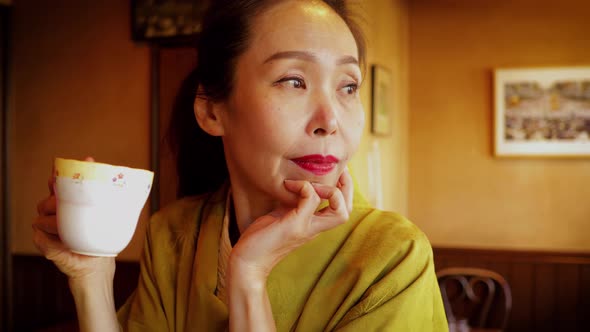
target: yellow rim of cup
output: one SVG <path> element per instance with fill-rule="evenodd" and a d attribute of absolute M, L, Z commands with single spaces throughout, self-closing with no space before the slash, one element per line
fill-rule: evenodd
<path fill-rule="evenodd" d="M 111 181 L 115 177 L 121 177 L 127 174 L 133 174 L 133 176 L 140 176 L 145 177 L 152 183 L 154 173 L 148 170 L 141 169 L 96 162 L 75 160 L 76 159 L 55 158 L 54 167 L 54 175 L 57 176 L 83 180 Z"/>

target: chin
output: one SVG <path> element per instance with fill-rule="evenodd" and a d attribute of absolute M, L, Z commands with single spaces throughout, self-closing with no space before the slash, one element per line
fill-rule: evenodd
<path fill-rule="evenodd" d="M 342 172 L 341 170 L 334 170 L 328 174 L 322 175 L 315 175 L 308 172 L 298 172 L 295 174 L 290 174 L 284 177 L 284 179 L 297 180 L 308 181 L 314 183 L 319 183 L 327 185 L 335 186 L 337 183 L 339 177 Z"/>
<path fill-rule="evenodd" d="M 340 173 L 341 172 L 334 171 L 330 173 L 322 176 L 313 176 L 306 180 L 310 182 L 316 183 L 320 183 L 325 185 L 336 186 Z"/>

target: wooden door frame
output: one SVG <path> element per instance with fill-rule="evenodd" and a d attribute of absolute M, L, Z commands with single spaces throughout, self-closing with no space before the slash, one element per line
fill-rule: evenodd
<path fill-rule="evenodd" d="M 154 173 L 154 177 L 152 187 L 152 191 L 150 195 L 150 216 L 160 209 L 160 132 L 160 105 L 160 96 L 160 48 L 157 44 L 150 47 L 150 165 L 151 169 Z"/>
<path fill-rule="evenodd" d="M 9 147 L 8 122 L 10 111 L 10 55 L 11 7 L 4 5 L 0 5 L 0 106 L 1 110 L 0 123 L 0 233 L 0 330 L 5 331 L 12 331 L 12 270 L 11 237 L 10 213 L 8 201 L 10 184 L 8 180 L 8 159 Z"/>

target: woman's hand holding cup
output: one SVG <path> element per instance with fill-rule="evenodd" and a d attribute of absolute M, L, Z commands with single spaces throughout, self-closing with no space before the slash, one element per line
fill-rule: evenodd
<path fill-rule="evenodd" d="M 55 178 L 55 174 L 52 174 L 48 182 L 49 192 L 49 196 L 38 203 L 37 208 L 38 215 L 32 224 L 33 230 L 33 240 L 36 246 L 46 258 L 50 260 L 72 281 L 84 281 L 98 278 L 104 280 L 112 280 L 115 269 L 115 261 L 114 257 L 98 257 L 82 255 L 71 252 L 60 239 L 58 234 L 56 210 L 56 198 L 54 190 Z M 86 161 L 94 161 L 90 156 Z"/>

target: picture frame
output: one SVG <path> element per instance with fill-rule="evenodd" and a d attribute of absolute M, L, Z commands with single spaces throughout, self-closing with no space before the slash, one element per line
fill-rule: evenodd
<path fill-rule="evenodd" d="M 500 157 L 590 157 L 590 67 L 549 67 L 547 68 L 532 68 L 498 69 L 494 70 L 494 155 Z"/>
<path fill-rule="evenodd" d="M 383 136 L 387 136 L 391 134 L 392 128 L 393 96 L 392 97 L 393 87 L 393 77 L 392 73 L 388 68 L 375 64 L 371 66 L 372 85 L 371 86 L 371 132 L 376 135 Z"/>
<path fill-rule="evenodd" d="M 131 0 L 131 24 L 132 40 L 139 42 L 146 42 L 166 46 L 193 46 L 197 36 L 201 30 L 201 21 L 210 0 L 161 0 L 157 1 L 145 0 Z"/>

